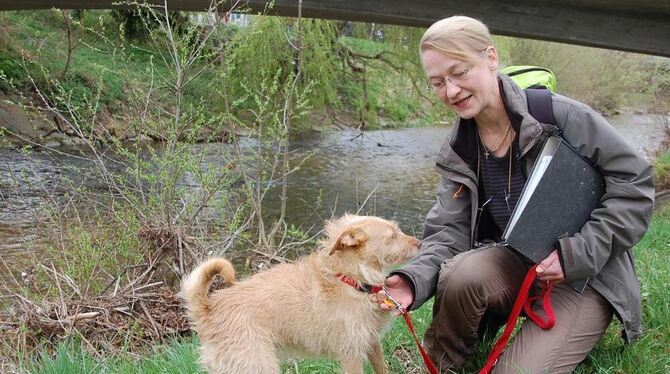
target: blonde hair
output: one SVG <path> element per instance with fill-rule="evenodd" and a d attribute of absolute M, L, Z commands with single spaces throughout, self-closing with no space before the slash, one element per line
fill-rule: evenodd
<path fill-rule="evenodd" d="M 438 51 L 452 58 L 468 62 L 475 63 L 480 52 L 493 44 L 491 36 L 488 27 L 479 20 L 465 16 L 452 16 L 438 21 L 431 25 L 424 34 L 420 42 L 420 53 L 426 50 L 430 49 Z"/>

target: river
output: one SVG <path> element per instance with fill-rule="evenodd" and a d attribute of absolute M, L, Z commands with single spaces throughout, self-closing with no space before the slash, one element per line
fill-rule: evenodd
<path fill-rule="evenodd" d="M 287 222 L 304 228 L 319 227 L 324 219 L 347 212 L 355 212 L 361 209 L 361 213 L 378 215 L 397 221 L 406 232 L 419 235 L 423 218 L 433 202 L 439 175 L 434 170 L 434 158 L 450 129 L 446 127 L 423 127 L 365 132 L 362 137 L 353 131 L 314 132 L 302 134 L 291 142 L 294 157 L 311 154 L 298 171 L 290 175 L 287 215 Z M 87 162 L 70 156 L 41 152 L 24 152 L 14 149 L 0 149 L 0 256 L 21 254 L 31 249 L 39 252 L 50 239 L 36 226 L 44 214 L 44 206 L 53 206 L 52 202 L 67 203 L 66 190 L 61 182 L 65 179 L 75 179 L 76 184 L 103 192 L 106 187 L 94 178 L 84 175 L 69 175 L 66 166 L 81 164 Z M 649 158 L 658 148 L 665 135 L 662 123 L 658 117 L 649 115 L 620 115 L 607 118 L 611 124 L 643 154 Z M 209 143 L 194 145 L 194 152 L 215 152 L 217 148 L 230 145 Z M 279 210 L 278 189 L 270 194 L 267 208 L 270 212 Z"/>

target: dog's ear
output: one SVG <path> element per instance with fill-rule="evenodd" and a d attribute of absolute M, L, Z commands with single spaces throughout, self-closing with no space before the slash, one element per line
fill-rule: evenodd
<path fill-rule="evenodd" d="M 335 251 L 340 250 L 351 248 L 355 248 L 365 243 L 368 239 L 367 234 L 359 227 L 352 227 L 345 230 L 339 238 L 331 249 L 329 255 L 335 254 Z"/>

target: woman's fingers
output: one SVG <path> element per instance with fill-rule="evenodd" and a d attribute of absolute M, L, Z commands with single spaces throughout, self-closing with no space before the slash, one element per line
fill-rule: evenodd
<path fill-rule="evenodd" d="M 538 265 L 536 269 L 537 275 L 537 279 L 541 281 L 564 281 L 564 276 L 563 270 L 561 267 L 559 258 L 558 254 L 556 250 L 554 250 L 542 261 Z"/>
<path fill-rule="evenodd" d="M 378 304 L 380 309 L 386 311 L 391 311 L 396 309 L 395 304 L 386 297 L 385 291 L 380 291 L 376 293 L 371 293 L 368 297 L 371 302 Z"/>
<path fill-rule="evenodd" d="M 386 279 L 385 283 L 388 288 L 399 288 L 406 287 L 406 285 L 404 279 L 400 276 L 396 275 L 392 275 Z"/>
<path fill-rule="evenodd" d="M 401 276 L 394 275 L 386 279 L 385 284 L 386 291 L 382 290 L 376 293 L 370 294 L 368 297 L 371 302 L 378 304 L 380 309 L 384 311 L 393 311 L 395 315 L 400 315 L 401 311 L 397 307 L 396 303 L 391 299 L 395 299 L 405 310 L 412 303 L 413 299 L 412 291 L 406 282 Z M 392 298 L 388 297 L 390 294 Z"/>

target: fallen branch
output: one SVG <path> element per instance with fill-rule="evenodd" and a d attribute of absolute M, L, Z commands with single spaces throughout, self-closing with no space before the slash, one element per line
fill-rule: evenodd
<path fill-rule="evenodd" d="M 78 322 L 95 318 L 103 314 L 100 312 L 88 312 L 84 313 L 80 313 L 58 320 L 47 320 L 42 322 L 46 327 L 50 328 L 54 328 L 66 325 L 73 325 Z"/>

